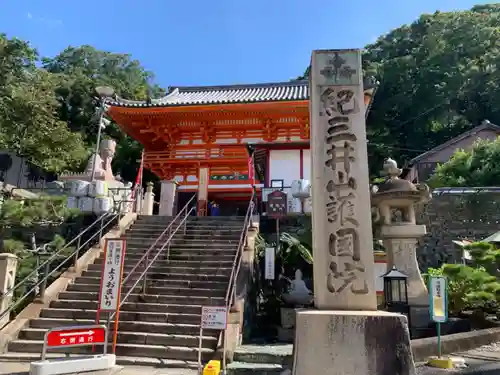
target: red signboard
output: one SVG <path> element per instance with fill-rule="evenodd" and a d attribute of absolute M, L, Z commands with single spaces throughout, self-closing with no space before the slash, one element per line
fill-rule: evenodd
<path fill-rule="evenodd" d="M 106 329 L 102 326 L 87 326 L 82 328 L 71 327 L 67 329 L 61 328 L 54 329 L 49 331 L 46 336 L 46 343 L 47 347 L 67 347 L 100 344 L 105 344 L 106 340 Z"/>

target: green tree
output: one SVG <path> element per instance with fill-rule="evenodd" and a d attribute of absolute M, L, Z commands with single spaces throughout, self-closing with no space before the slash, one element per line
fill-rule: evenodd
<path fill-rule="evenodd" d="M 367 122 L 369 160 L 372 174 L 376 175 L 385 157 L 390 156 L 404 162 L 438 145 L 487 119 L 494 123 L 500 123 L 500 92 L 498 88 L 500 80 L 500 4 L 477 5 L 470 10 L 424 14 L 411 24 L 399 27 L 380 37 L 375 43 L 367 45 L 362 59 L 365 76 L 375 76 L 380 83 Z M 308 78 L 309 67 L 302 78 Z"/>
<path fill-rule="evenodd" d="M 384 144 L 382 148 L 372 147 L 371 153 L 391 152 L 391 147 L 399 151 L 399 158 L 407 160 L 417 155 L 422 150 L 430 149 L 474 126 L 487 118 L 494 122 L 500 122 L 500 108 L 497 104 L 500 97 L 498 87 L 500 72 L 497 68 L 500 57 L 500 11 L 499 4 L 473 7 L 470 11 L 440 12 L 423 15 L 411 25 L 404 25 L 379 38 L 374 44 L 368 45 L 364 59 L 364 67 L 368 73 L 376 75 L 381 83 L 370 114 L 368 130 L 371 142 Z"/>
<path fill-rule="evenodd" d="M 95 113 L 98 102 L 95 92 L 95 86 L 111 86 L 117 95 L 126 99 L 141 100 L 164 95 L 165 91 L 153 83 L 154 77 L 152 73 L 145 70 L 137 60 L 133 60 L 130 55 L 113 53 L 98 50 L 91 46 L 85 45 L 80 47 L 69 47 L 55 57 L 43 59 L 43 67 L 49 72 L 56 74 L 63 75 L 65 79 L 56 90 L 60 101 L 60 119 L 66 122 L 71 130 L 81 132 L 89 145 L 93 144 L 96 138 L 97 124 Z M 113 165 L 115 173 L 119 173 L 125 180 L 134 181 L 137 173 L 142 147 L 139 143 L 124 133 L 114 122 L 110 127 L 106 128 L 105 134 L 117 141 L 117 149 Z"/>
<path fill-rule="evenodd" d="M 5 149 L 24 157 L 32 163 L 48 171 L 59 172 L 75 168 L 88 155 L 79 134 L 73 133 L 68 130 L 66 123 L 59 120 L 57 115 L 59 104 L 55 95 L 55 89 L 60 82 L 60 77 L 35 68 L 37 53 L 28 44 L 17 39 L 9 39 L 4 35 L 0 35 L 0 149 Z"/>
<path fill-rule="evenodd" d="M 7 231 L 13 228 L 25 228 L 48 227 L 56 226 L 61 224 L 69 218 L 79 215 L 81 211 L 68 209 L 65 196 L 41 196 L 36 199 L 25 200 L 9 199 L 5 199 L 0 205 L 0 253 L 8 251 L 15 251 L 20 250 L 19 239 Z M 6 244 L 7 233 L 9 233 L 9 238 L 8 247 Z"/>
<path fill-rule="evenodd" d="M 429 183 L 432 187 L 471 187 L 498 186 L 500 183 L 500 139 L 492 141 L 482 140 L 476 143 L 471 150 L 459 150 L 451 157 L 449 161 L 438 166 L 435 172 L 430 178 Z"/>
<path fill-rule="evenodd" d="M 465 311 L 474 311 L 482 314 L 486 309 L 490 312 L 496 312 L 500 301 L 500 283 L 498 283 L 497 278 L 486 271 L 484 267 L 469 266 L 461 264 L 445 264 L 437 269 L 430 268 L 424 278 L 428 281 L 430 276 L 445 276 L 448 281 L 448 297 L 449 311 L 451 315 L 457 316 L 461 314 Z"/>

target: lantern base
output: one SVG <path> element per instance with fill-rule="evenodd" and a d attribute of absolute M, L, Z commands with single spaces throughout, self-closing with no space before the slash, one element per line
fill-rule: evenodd
<path fill-rule="evenodd" d="M 405 315 L 380 311 L 338 311 L 304 310 L 296 313 L 296 327 L 294 351 L 294 375 L 328 374 L 333 375 L 383 375 L 390 374 L 415 375 L 415 368 L 411 350 L 407 319 Z"/>

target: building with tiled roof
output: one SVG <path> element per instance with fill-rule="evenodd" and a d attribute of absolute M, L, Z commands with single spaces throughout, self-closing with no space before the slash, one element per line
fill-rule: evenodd
<path fill-rule="evenodd" d="M 300 178 L 310 179 L 309 120 L 309 83 L 306 79 L 297 81 L 238 85 L 183 87 L 170 87 L 164 97 L 142 101 L 133 101 L 117 97 L 106 99 L 110 116 L 130 135 L 145 146 L 144 165 L 165 181 L 175 180 L 179 184 L 178 191 L 182 194 L 197 192 L 201 171 L 207 171 L 209 199 L 247 199 L 255 182 L 258 190 L 279 186 L 289 186 L 293 180 Z M 375 81 L 367 79 L 364 84 L 366 109 L 370 105 L 376 86 Z M 255 181 L 249 170 L 249 148 L 256 150 L 251 160 L 255 170 Z M 183 198 L 178 202 L 182 206 Z"/>

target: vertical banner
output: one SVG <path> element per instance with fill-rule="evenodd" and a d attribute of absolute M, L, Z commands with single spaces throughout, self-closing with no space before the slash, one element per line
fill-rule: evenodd
<path fill-rule="evenodd" d="M 273 247 L 267 247 L 269 248 L 265 248 L 265 279 L 268 280 L 274 280 L 275 278 L 275 248 Z"/>
<path fill-rule="evenodd" d="M 104 251 L 98 305 L 96 317 L 96 323 L 99 324 L 101 312 L 115 312 L 112 351 L 115 352 L 117 340 L 120 309 L 120 303 L 126 247 L 126 240 L 122 239 L 106 239 Z M 108 316 L 108 324 L 110 323 Z"/>
<path fill-rule="evenodd" d="M 253 185 L 255 184 L 255 178 L 254 161 L 253 157 L 252 155 L 248 157 L 248 179 L 250 180 L 250 184 Z"/>
<path fill-rule="evenodd" d="M 209 173 L 209 168 L 199 168 L 198 182 L 198 186 L 197 209 L 198 216 L 206 216 L 207 214 L 208 193 Z"/>
<path fill-rule="evenodd" d="M 104 253 L 104 260 L 101 277 L 101 281 L 98 307 L 100 311 L 115 311 L 119 308 L 123 266 L 125 257 L 126 243 L 124 239 L 106 239 Z"/>
<path fill-rule="evenodd" d="M 430 303 L 430 312 L 431 318 L 434 322 L 439 323 L 445 323 L 448 319 L 447 286 L 447 282 L 445 277 L 431 277 L 429 281 Z"/>

